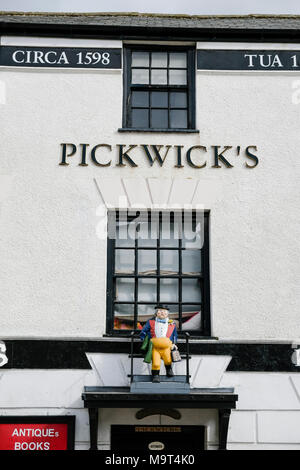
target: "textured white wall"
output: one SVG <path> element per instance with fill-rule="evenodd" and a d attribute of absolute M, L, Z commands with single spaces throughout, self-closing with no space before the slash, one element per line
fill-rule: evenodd
<path fill-rule="evenodd" d="M 105 332 L 106 242 L 97 238 L 97 225 L 101 218 L 97 209 L 102 202 L 94 177 L 101 187 L 103 178 L 110 178 L 105 200 L 115 199 L 120 177 L 136 188 L 135 178 L 162 178 L 163 187 L 167 178 L 194 178 L 198 186 L 193 202 L 202 203 L 211 210 L 211 275 L 212 335 L 228 339 L 290 340 L 300 338 L 300 325 L 297 317 L 299 301 L 299 228 L 298 151 L 299 105 L 292 103 L 293 81 L 299 79 L 299 73 L 217 73 L 197 72 L 197 125 L 201 134 L 166 134 L 118 133 L 122 116 L 122 73 L 118 71 L 3 69 L 0 77 L 6 94 L 0 115 L 2 133 L 0 151 L 0 180 L 1 338 L 41 337 L 98 338 Z M 163 168 L 155 164 L 151 168 L 140 149 L 135 153 L 139 168 L 116 168 L 117 150 L 113 147 L 111 167 L 99 168 L 88 161 L 89 167 L 81 167 L 77 156 L 70 158 L 70 166 L 59 166 L 61 142 L 81 143 L 138 144 L 207 145 L 258 146 L 259 165 L 253 169 L 246 168 L 244 158 L 231 151 L 226 154 L 235 168 L 211 169 L 212 154 L 209 148 L 206 168 L 197 170 L 187 166 L 176 170 L 171 152 Z M 143 191 L 136 191 L 136 200 L 129 203 L 141 204 Z M 178 195 L 178 203 L 185 201 L 186 192 Z"/>
<path fill-rule="evenodd" d="M 300 449 L 300 433 L 299 429 L 300 407 L 300 379 L 298 374 L 278 373 L 244 373 L 230 372 L 224 374 L 220 387 L 234 386 L 239 398 L 237 409 L 232 411 L 228 436 L 228 449 Z M 76 416 L 76 449 L 87 449 L 89 445 L 89 424 L 87 410 L 83 408 L 81 397 L 84 385 L 99 385 L 99 381 L 93 371 L 39 370 L 1 370 L 0 375 L 1 384 L 0 405 L 0 415 L 66 415 L 71 414 Z M 111 424 L 176 424 L 203 425 L 207 426 L 208 449 L 215 449 L 218 443 L 217 416 L 216 410 L 180 410 L 183 418 L 179 421 L 159 415 L 146 418 L 140 421 L 135 418 L 136 409 L 102 409 L 99 416 L 99 431 L 98 438 L 99 448 L 109 449 Z"/>
<path fill-rule="evenodd" d="M 300 201 L 297 180 L 299 176 L 299 162 L 297 157 L 299 114 L 299 106 L 292 103 L 292 80 L 299 79 L 299 75 L 271 74 L 203 74 L 198 76 L 198 109 L 199 127 L 202 131 L 201 138 L 204 142 L 218 140 L 222 143 L 244 145 L 250 142 L 258 147 L 260 162 L 257 168 L 247 171 L 238 167 L 230 170 L 217 170 L 214 175 L 227 190 L 221 202 L 211 208 L 211 258 L 212 280 L 211 289 L 213 309 L 213 330 L 216 336 L 245 339 L 250 338 L 273 339 L 299 337 L 299 324 L 297 320 L 299 300 L 299 274 L 295 254 L 299 247 L 300 224 L 297 215 Z"/>

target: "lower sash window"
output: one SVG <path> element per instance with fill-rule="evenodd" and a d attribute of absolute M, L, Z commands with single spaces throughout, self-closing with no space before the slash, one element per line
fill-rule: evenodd
<path fill-rule="evenodd" d="M 127 335 L 142 328 L 147 320 L 153 317 L 155 305 L 159 303 L 168 305 L 171 319 L 175 320 L 179 334 L 186 331 L 195 336 L 210 336 L 209 281 L 209 216 L 208 212 L 184 211 L 165 212 L 151 211 L 112 211 L 108 212 L 108 252 L 107 275 L 107 333 L 114 335 Z"/>

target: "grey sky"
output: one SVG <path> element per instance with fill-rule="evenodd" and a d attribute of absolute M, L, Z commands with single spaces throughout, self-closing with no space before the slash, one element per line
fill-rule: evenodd
<path fill-rule="evenodd" d="M 38 11 L 61 12 L 140 12 L 167 13 L 180 13 L 206 15 L 207 14 L 248 14 L 252 13 L 263 14 L 300 14 L 300 4 L 299 0 L 169 0 L 165 1 L 161 0 L 0 0 L 0 10 L 5 11 Z"/>

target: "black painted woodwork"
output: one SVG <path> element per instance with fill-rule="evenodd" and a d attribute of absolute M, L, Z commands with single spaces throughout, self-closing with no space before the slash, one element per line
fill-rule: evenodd
<path fill-rule="evenodd" d="M 0 369 L 91 369 L 85 353 L 100 353 L 130 354 L 130 339 L 124 337 L 122 341 L 113 340 L 77 340 L 4 340 L 7 349 L 6 354 L 8 358 L 8 363 Z M 273 372 L 300 372 L 300 368 L 292 364 L 291 357 L 293 352 L 292 344 L 272 343 L 237 343 L 205 342 L 200 340 L 196 342 L 190 341 L 190 355 L 230 355 L 232 359 L 226 371 Z M 139 355 L 141 342 L 137 340 L 134 344 L 134 352 Z M 180 352 L 184 351 L 185 341 L 178 344 Z"/>

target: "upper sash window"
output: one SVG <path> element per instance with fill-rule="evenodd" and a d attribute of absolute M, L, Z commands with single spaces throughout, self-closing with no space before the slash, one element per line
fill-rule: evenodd
<path fill-rule="evenodd" d="M 125 82 L 123 127 L 141 130 L 186 130 L 195 128 L 194 96 L 195 80 L 195 53 L 193 48 L 165 48 L 153 49 L 125 48 L 125 71 L 124 78 Z"/>

